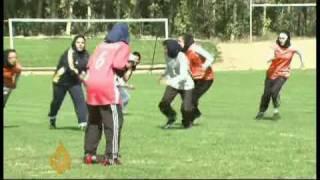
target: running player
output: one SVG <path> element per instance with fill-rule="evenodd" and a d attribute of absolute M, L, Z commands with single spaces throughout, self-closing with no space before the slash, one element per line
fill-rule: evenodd
<path fill-rule="evenodd" d="M 171 106 L 171 102 L 173 101 L 177 94 L 180 94 L 182 101 L 181 107 L 182 119 L 182 124 L 184 128 L 188 128 L 192 127 L 193 117 L 194 119 L 193 112 L 192 95 L 192 91 L 194 87 L 194 83 L 191 76 L 189 72 L 189 62 L 185 54 L 181 52 L 181 48 L 177 41 L 168 39 L 163 42 L 166 60 L 166 66 L 165 73 L 161 76 L 165 78 L 166 89 L 159 105 L 159 109 L 167 118 L 167 122 L 163 128 L 171 128 L 176 120 L 176 114 L 175 110 Z"/>
<path fill-rule="evenodd" d="M 179 43 L 182 48 L 182 50 L 186 55 L 188 59 L 191 73 L 195 85 L 192 96 L 192 100 L 194 107 L 194 120 L 202 115 L 199 109 L 199 100 L 209 89 L 212 85 L 214 81 L 214 73 L 212 67 L 214 61 L 214 57 L 208 52 L 199 45 L 195 43 L 194 39 L 192 35 L 187 33 L 179 37 L 178 40 Z"/>
<path fill-rule="evenodd" d="M 21 72 L 22 67 L 18 60 L 16 50 L 14 49 L 7 49 L 4 51 L 4 55 L 3 74 L 3 109 L 13 89 L 14 90 L 17 86 L 17 82 Z"/>
<path fill-rule="evenodd" d="M 282 87 L 289 77 L 290 75 L 290 64 L 295 53 L 299 56 L 301 64 L 301 68 L 303 68 L 304 64 L 301 53 L 295 48 L 291 46 L 290 38 L 290 33 L 287 31 L 280 31 L 279 35 L 273 48 L 273 52 L 268 60 L 271 64 L 266 73 L 266 77 L 265 81 L 264 92 L 261 98 L 260 106 L 258 114 L 256 115 L 256 119 L 258 120 L 263 118 L 265 112 L 268 108 L 270 100 L 272 99 L 274 110 L 273 115 L 273 119 L 279 119 L 280 117 L 279 109 L 280 103 L 280 91 Z"/>
<path fill-rule="evenodd" d="M 55 71 L 53 78 L 53 98 L 50 105 L 50 109 L 48 114 L 50 123 L 50 128 L 55 130 L 56 126 L 56 117 L 64 99 L 66 93 L 69 92 L 72 99 L 77 116 L 78 120 L 79 128 L 83 130 L 87 124 L 87 114 L 88 114 L 83 91 L 82 88 L 82 84 L 81 80 L 79 76 L 86 71 L 86 66 L 88 61 L 89 55 L 85 47 L 85 37 L 82 35 L 76 35 L 71 43 L 71 47 L 66 50 L 61 56 Z"/>

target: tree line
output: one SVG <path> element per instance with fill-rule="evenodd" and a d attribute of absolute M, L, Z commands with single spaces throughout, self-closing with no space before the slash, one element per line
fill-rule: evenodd
<path fill-rule="evenodd" d="M 192 32 L 195 36 L 203 38 L 218 38 L 224 40 L 233 40 L 245 38 L 249 37 L 250 0 L 4 0 L 4 16 L 5 20 L 9 18 L 70 18 L 85 19 L 89 18 L 94 19 L 135 18 L 168 18 L 169 24 L 169 35 L 174 36 L 186 32 Z M 316 32 L 316 7 L 255 7 L 253 10 L 253 35 L 259 37 L 265 36 L 283 29 L 289 30 L 295 36 L 315 36 Z M 74 23 L 71 29 L 71 24 L 59 23 L 44 23 L 36 25 L 35 23 L 16 23 L 14 26 L 15 34 L 26 35 L 35 35 L 39 34 L 52 35 L 76 33 L 80 31 L 84 31 L 92 34 L 100 32 L 105 32 L 106 28 L 104 24 L 93 23 L 88 26 L 88 24 Z M 153 35 L 159 33 L 163 36 L 164 32 L 159 30 L 164 24 L 148 23 L 137 23 L 130 25 L 132 33 L 136 35 L 142 34 Z M 254 3 L 316 3 L 316 0 L 253 0 Z M 8 35 L 8 27 L 6 23 L 4 26 L 4 35 Z"/>

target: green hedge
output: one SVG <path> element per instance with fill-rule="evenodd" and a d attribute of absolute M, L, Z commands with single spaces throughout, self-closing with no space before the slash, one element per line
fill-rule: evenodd
<path fill-rule="evenodd" d="M 61 55 L 71 44 L 71 38 L 46 38 L 42 39 L 36 38 L 14 38 L 14 45 L 18 53 L 19 58 L 21 62 L 24 67 L 52 67 L 56 65 Z M 151 64 L 153 55 L 155 40 L 151 40 L 131 39 L 130 46 L 133 51 L 139 51 L 142 55 L 142 64 Z M 162 42 L 164 40 L 158 40 L 154 60 L 154 64 L 163 64 L 164 60 Z M 201 42 L 200 44 L 206 49 L 213 54 L 219 59 L 220 55 L 216 47 L 213 43 L 207 42 Z M 103 40 L 96 38 L 92 38 L 87 40 L 87 48 L 90 54 L 92 53 L 97 44 L 98 44 Z M 9 48 L 9 38 L 4 38 L 4 48 Z"/>

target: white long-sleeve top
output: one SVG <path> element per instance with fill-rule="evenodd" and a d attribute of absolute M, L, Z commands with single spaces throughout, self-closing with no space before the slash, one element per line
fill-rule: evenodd
<path fill-rule="evenodd" d="M 179 52 L 176 58 L 171 58 L 167 57 L 166 60 L 166 67 L 164 76 L 166 77 L 167 81 L 167 85 L 180 90 L 190 90 L 194 88 L 194 82 L 191 76 L 189 69 L 189 62 L 185 54 L 181 52 Z"/>
<path fill-rule="evenodd" d="M 205 61 L 202 66 L 205 68 L 205 69 L 210 67 L 210 65 L 211 67 L 215 59 L 214 56 L 200 46 L 196 44 L 192 44 L 190 47 L 190 49 L 194 51 L 203 57 L 204 57 Z"/>

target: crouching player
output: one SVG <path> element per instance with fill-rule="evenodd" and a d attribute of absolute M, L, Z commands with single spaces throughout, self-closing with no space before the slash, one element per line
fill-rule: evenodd
<path fill-rule="evenodd" d="M 4 55 L 3 74 L 3 109 L 8 99 L 10 94 L 11 94 L 12 90 L 16 88 L 17 82 L 21 72 L 21 68 L 22 68 L 19 62 L 18 63 L 17 55 L 16 51 L 13 49 L 8 49 L 4 51 Z"/>
<path fill-rule="evenodd" d="M 129 94 L 128 90 L 133 90 L 134 88 L 134 86 L 130 84 L 128 84 L 129 79 L 130 79 L 133 72 L 134 71 L 136 70 L 136 66 L 140 63 L 141 59 L 141 56 L 139 52 L 135 51 L 129 57 L 130 68 L 128 68 L 123 77 L 118 76 L 117 78 L 117 82 L 122 102 L 122 110 L 123 114 L 126 114 L 127 112 L 127 106 L 129 102 L 130 98 L 130 94 Z"/>

